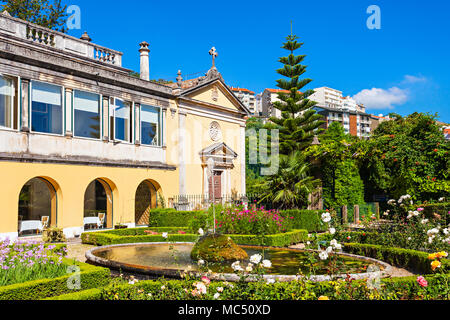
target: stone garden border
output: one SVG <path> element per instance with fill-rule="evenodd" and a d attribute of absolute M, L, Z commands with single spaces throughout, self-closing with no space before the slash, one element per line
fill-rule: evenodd
<path fill-rule="evenodd" d="M 177 279 L 181 279 L 180 274 L 180 270 L 149 267 L 121 263 L 101 258 L 94 255 L 94 252 L 110 248 L 134 246 L 146 246 L 166 244 L 193 244 L 190 242 L 156 242 L 154 243 L 145 243 L 123 244 L 99 247 L 86 252 L 86 257 L 88 262 L 95 265 L 109 268 L 114 270 L 131 274 L 148 276 L 153 277 L 168 277 Z M 340 253 L 339 255 L 361 260 L 375 264 L 382 267 L 382 271 L 357 274 L 343 274 L 334 276 L 324 275 L 310 276 L 307 280 L 314 282 L 322 282 L 345 279 L 349 276 L 355 280 L 372 279 L 380 279 L 388 277 L 392 271 L 392 266 L 382 261 L 371 258 L 345 253 Z M 211 280 L 220 281 L 236 282 L 240 281 L 240 277 L 235 274 L 219 274 L 213 275 L 196 272 L 191 272 L 190 274 L 197 277 L 208 276 Z M 263 275 L 264 281 L 273 280 L 279 282 L 290 282 L 299 280 L 306 277 L 293 275 Z M 258 277 L 249 275 L 246 280 L 248 282 L 254 282 L 258 281 Z M 282 248 L 288 250 L 302 252 L 308 251 L 313 252 L 318 252 L 313 250 L 290 249 Z M 278 247 L 264 247 L 270 249 L 281 249 Z"/>

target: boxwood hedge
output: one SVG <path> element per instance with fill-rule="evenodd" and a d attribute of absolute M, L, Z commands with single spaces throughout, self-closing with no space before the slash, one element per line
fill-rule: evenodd
<path fill-rule="evenodd" d="M 307 230 L 310 232 L 323 232 L 327 231 L 327 225 L 322 221 L 321 216 L 325 211 L 301 210 L 286 210 L 281 212 L 282 217 L 293 217 L 292 221 L 293 225 L 292 224 L 293 229 L 302 229 Z"/>
<path fill-rule="evenodd" d="M 82 238 L 83 243 L 92 245 L 101 246 L 122 244 L 139 243 L 170 242 L 194 242 L 198 239 L 198 235 L 190 234 L 169 234 L 167 239 L 163 238 L 162 235 L 149 235 L 144 232 L 147 231 L 152 231 L 161 233 L 166 232 L 170 233 L 171 232 L 181 231 L 180 228 L 166 228 L 149 228 L 127 229 L 101 232 L 83 233 Z M 265 236 L 263 243 L 260 237 L 253 235 L 229 235 L 237 244 L 244 245 L 265 245 L 269 246 L 284 247 L 307 240 L 308 232 L 305 230 L 294 230 L 287 233 Z"/>
<path fill-rule="evenodd" d="M 374 258 L 380 260 L 397 267 L 406 269 L 415 273 L 424 274 L 432 274 L 431 266 L 431 262 L 428 258 L 429 254 L 424 252 L 406 249 L 388 247 L 376 245 L 353 243 L 344 244 L 344 251 L 354 254 Z M 450 271 L 450 262 L 445 258 L 442 262 L 442 271 Z"/>
<path fill-rule="evenodd" d="M 68 287 L 68 281 L 74 274 L 69 274 L 65 276 L 52 279 L 45 279 L 32 281 L 8 286 L 0 287 L 0 300 L 17 300 L 21 301 L 30 300 L 38 300 L 61 295 L 73 292 Z M 105 268 L 97 267 L 78 262 L 74 264 L 80 268 L 81 289 L 79 291 L 107 286 L 110 282 L 110 270 Z M 64 258 L 64 263 L 68 265 L 73 265 L 73 261 Z"/>

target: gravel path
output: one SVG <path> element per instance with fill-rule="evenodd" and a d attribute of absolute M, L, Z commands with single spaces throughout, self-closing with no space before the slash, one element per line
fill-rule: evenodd
<path fill-rule="evenodd" d="M 86 262 L 85 253 L 90 250 L 94 248 L 95 248 L 95 246 L 82 244 L 81 239 L 72 239 L 67 242 L 68 255 L 67 256 L 68 259 L 74 259 L 80 262 Z"/>

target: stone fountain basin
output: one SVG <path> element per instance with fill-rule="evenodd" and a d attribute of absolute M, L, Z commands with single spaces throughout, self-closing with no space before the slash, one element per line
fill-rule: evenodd
<path fill-rule="evenodd" d="M 177 279 L 181 279 L 182 270 L 177 268 L 149 266 L 116 261 L 100 257 L 99 254 L 107 252 L 113 249 L 125 249 L 129 248 L 131 250 L 143 247 L 167 245 L 180 246 L 193 245 L 193 243 L 179 242 L 170 243 L 164 242 L 156 243 L 143 243 L 123 244 L 99 247 L 86 252 L 86 256 L 87 262 L 94 265 L 108 268 L 112 270 L 141 277 L 155 278 L 162 277 Z M 349 276 L 355 280 L 371 279 L 380 278 L 380 279 L 388 277 L 392 272 L 393 267 L 382 261 L 367 257 L 344 253 L 339 253 L 340 256 L 362 261 L 378 266 L 378 270 L 371 272 L 351 274 L 327 275 L 312 275 L 306 279 L 313 282 L 321 282 L 345 279 Z M 230 273 L 210 273 L 206 274 L 199 271 L 195 271 L 186 270 L 190 275 L 196 277 L 207 276 L 214 281 L 220 281 L 237 282 L 241 280 L 240 276 Z M 305 276 L 293 275 L 272 275 L 268 274 L 262 276 L 264 281 L 273 280 L 279 282 L 288 282 L 297 281 L 306 278 Z M 248 248 L 289 251 L 296 252 L 318 252 L 313 250 L 292 249 L 272 247 L 242 246 L 244 248 Z M 253 282 L 261 280 L 261 276 L 251 275 L 246 276 L 246 282 Z"/>

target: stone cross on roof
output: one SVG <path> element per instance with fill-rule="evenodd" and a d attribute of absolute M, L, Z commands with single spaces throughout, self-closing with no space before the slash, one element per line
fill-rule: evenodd
<path fill-rule="evenodd" d="M 209 52 L 209 53 L 212 57 L 212 67 L 215 68 L 215 60 L 218 56 L 218 52 L 217 52 L 215 47 L 213 47 Z"/>

